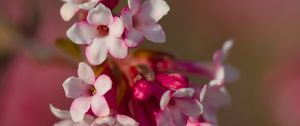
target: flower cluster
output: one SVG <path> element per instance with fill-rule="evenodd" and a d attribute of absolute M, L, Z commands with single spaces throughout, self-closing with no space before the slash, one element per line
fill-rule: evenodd
<path fill-rule="evenodd" d="M 139 125 L 144 126 L 218 126 L 217 117 L 217 110 L 230 103 L 230 97 L 227 92 L 224 83 L 236 79 L 236 73 L 233 68 L 223 63 L 233 43 L 231 40 L 226 41 L 222 49 L 218 50 L 214 53 L 212 62 L 206 64 L 199 62 L 185 61 L 179 60 L 167 53 L 148 50 L 142 50 L 130 53 L 127 49 L 136 47 L 142 43 L 144 38 L 157 43 L 165 42 L 166 38 L 165 34 L 161 26 L 157 22 L 170 11 L 168 4 L 163 0 L 128 0 L 128 6 L 124 7 L 119 15 L 111 13 L 118 3 L 118 0 L 62 0 L 65 2 L 61 9 L 61 16 L 65 21 L 69 21 L 77 14 L 80 20 L 73 24 L 67 32 L 68 38 L 77 45 L 85 45 L 85 53 L 88 63 L 80 62 L 78 65 L 77 77 L 73 76 L 66 79 L 63 84 L 66 97 L 74 99 L 69 110 L 61 110 L 50 104 L 50 109 L 55 116 L 62 120 L 54 125 L 57 126 L 135 126 Z M 208 79 L 207 83 L 192 84 L 186 74 L 194 74 Z M 109 53 L 113 58 L 107 58 Z"/>

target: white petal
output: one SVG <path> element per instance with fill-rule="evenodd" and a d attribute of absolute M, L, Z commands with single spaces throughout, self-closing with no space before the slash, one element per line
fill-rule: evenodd
<path fill-rule="evenodd" d="M 80 62 L 78 66 L 79 66 L 78 69 L 77 73 L 78 73 L 79 78 L 83 80 L 86 84 L 93 84 L 95 80 L 95 75 L 93 70 L 90 66 L 83 62 Z"/>
<path fill-rule="evenodd" d="M 122 20 L 120 19 L 121 18 L 115 17 L 113 21 L 113 23 L 108 26 L 109 28 L 109 33 L 110 35 L 114 35 L 114 36 L 119 38 L 120 37 L 122 36 L 124 30 L 124 26 Z"/>
<path fill-rule="evenodd" d="M 112 82 L 109 76 L 105 75 L 100 75 L 102 76 L 99 76 L 95 82 L 94 86 L 95 86 L 97 94 L 101 95 L 105 95 L 112 87 Z"/>
<path fill-rule="evenodd" d="M 129 30 L 131 31 L 126 32 L 126 37 L 125 41 L 127 46 L 130 47 L 135 47 L 141 43 L 142 43 L 144 39 L 142 35 L 136 30 L 134 29 Z"/>
<path fill-rule="evenodd" d="M 90 10 L 94 8 L 98 2 L 96 1 L 88 1 L 90 2 L 86 2 L 78 5 L 79 8 L 86 10 Z"/>
<path fill-rule="evenodd" d="M 104 126 L 108 125 L 109 126 L 113 126 L 115 123 L 115 119 L 111 117 L 100 117 L 96 119 L 91 125 L 92 126 Z"/>
<path fill-rule="evenodd" d="M 71 3 L 66 3 L 61 7 L 60 12 L 60 14 L 62 18 L 64 21 L 68 21 L 71 20 L 72 17 L 77 13 L 79 9 L 77 4 Z"/>
<path fill-rule="evenodd" d="M 234 43 L 233 39 L 228 39 L 230 40 L 225 41 L 224 45 L 223 43 L 222 51 L 224 55 L 223 61 L 225 59 L 226 59 L 227 56 Z"/>
<path fill-rule="evenodd" d="M 141 1 L 139 0 L 128 0 L 128 7 L 129 7 L 132 12 L 133 10 L 133 13 L 135 13 L 139 10 L 141 5 Z"/>
<path fill-rule="evenodd" d="M 138 123 L 133 119 L 132 118 L 125 115 L 118 115 L 120 114 L 116 115 L 116 117 L 115 117 L 119 126 L 138 126 Z"/>
<path fill-rule="evenodd" d="M 125 58 L 128 54 L 128 48 L 125 43 L 124 40 L 117 38 L 113 36 L 108 36 L 110 37 L 105 38 L 106 44 L 108 45 L 109 53 L 115 58 L 121 59 Z"/>
<path fill-rule="evenodd" d="M 69 39 L 71 39 L 74 43 L 79 44 L 89 44 L 91 43 L 93 38 L 97 35 L 96 27 L 92 26 L 85 22 L 80 22 L 73 24 L 67 31 L 67 35 Z"/>
<path fill-rule="evenodd" d="M 95 38 L 92 43 L 91 45 L 90 43 L 90 45 L 86 47 L 86 56 L 89 62 L 93 65 L 98 65 L 104 62 L 107 57 L 108 51 L 107 46 L 104 40 L 105 39 L 99 38 Z"/>
<path fill-rule="evenodd" d="M 104 96 L 97 94 L 98 95 L 94 95 L 92 98 L 91 104 L 91 108 L 94 114 L 100 117 L 107 116 L 110 114 L 110 110 L 107 102 L 105 98 L 104 97 Z"/>
<path fill-rule="evenodd" d="M 170 95 L 170 90 L 166 91 L 162 96 L 160 102 L 160 106 L 161 110 L 165 110 L 166 109 L 168 104 L 171 99 L 171 95 L 170 97 L 171 93 Z"/>
<path fill-rule="evenodd" d="M 50 107 L 50 109 L 54 116 L 55 116 L 60 119 L 70 119 L 71 118 L 70 113 L 69 111 L 59 109 L 55 107 L 51 104 L 49 105 Z"/>
<path fill-rule="evenodd" d="M 193 97 L 193 96 L 195 92 L 196 91 L 192 88 L 181 88 L 177 90 L 173 93 L 173 95 L 172 96 L 176 98 L 189 98 Z"/>
<path fill-rule="evenodd" d="M 79 122 L 83 120 L 84 118 L 85 113 L 89 110 L 91 102 L 91 97 L 80 97 L 75 99 L 74 98 L 74 102 L 73 100 L 70 110 L 70 113 L 73 121 L 75 122 Z"/>
<path fill-rule="evenodd" d="M 108 25 L 112 23 L 113 21 L 113 17 L 111 12 L 109 8 L 108 8 L 104 5 L 100 3 L 94 8 L 95 9 L 90 10 L 88 14 L 87 19 L 90 24 L 97 25 Z"/>
<path fill-rule="evenodd" d="M 81 79 L 74 77 L 70 77 L 64 81 L 63 86 L 65 93 L 66 97 L 71 98 L 77 98 L 81 96 L 84 92 L 86 89 L 87 85 L 83 83 Z"/>
<path fill-rule="evenodd" d="M 137 13 L 139 13 L 138 15 L 142 18 L 150 18 L 150 19 L 155 21 L 156 22 L 160 20 L 163 16 L 167 14 L 170 9 L 169 5 L 164 1 L 166 0 L 145 0 L 142 6 L 140 11 Z"/>
<path fill-rule="evenodd" d="M 142 32 L 145 37 L 149 40 L 157 43 L 162 43 L 166 41 L 166 37 L 165 33 L 162 28 L 159 24 L 151 24 L 149 25 L 145 25 L 141 27 Z"/>
<path fill-rule="evenodd" d="M 75 125 L 76 126 L 76 123 L 71 120 L 71 119 L 67 120 L 62 120 L 54 124 L 53 126 L 74 126 Z"/>
<path fill-rule="evenodd" d="M 178 106 L 183 113 L 188 116 L 192 117 L 196 117 L 203 113 L 203 107 L 197 100 L 193 99 L 175 99 L 176 106 Z"/>

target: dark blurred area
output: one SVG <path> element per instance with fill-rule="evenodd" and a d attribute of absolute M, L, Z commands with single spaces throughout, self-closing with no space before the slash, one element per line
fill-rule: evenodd
<path fill-rule="evenodd" d="M 235 43 L 227 62 L 239 69 L 241 75 L 239 80 L 227 86 L 232 97 L 232 105 L 220 112 L 220 126 L 300 126 L 300 97 L 300 0 L 229 0 L 225 1 L 213 0 L 167 0 L 171 8 L 170 12 L 161 22 L 167 35 L 167 44 L 154 44 L 146 41 L 141 48 L 148 48 L 166 51 L 175 55 L 180 59 L 210 61 L 213 51 L 221 47 L 222 43 L 229 38 L 234 38 Z M 59 11 L 62 1 L 58 0 L 10 0 L 0 0 L 0 118 L 0 126 L 17 126 L 21 125 L 30 126 L 52 125 L 56 120 L 49 111 L 48 104 L 52 103 L 66 110 L 71 102 L 65 98 L 61 85 L 65 78 L 76 73 L 76 63 L 70 60 L 55 47 L 54 43 L 57 38 L 66 37 L 65 32 L 71 25 L 73 21 L 65 22 L 60 18 Z M 127 1 L 121 0 L 122 5 Z"/>

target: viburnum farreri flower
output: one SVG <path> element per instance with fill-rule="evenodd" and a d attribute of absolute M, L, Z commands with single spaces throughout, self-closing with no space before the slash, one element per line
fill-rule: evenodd
<path fill-rule="evenodd" d="M 185 125 L 187 121 L 188 117 L 196 117 L 201 115 L 203 111 L 203 107 L 202 104 L 198 100 L 194 98 L 195 92 L 193 88 L 181 88 L 174 91 L 176 92 L 171 92 L 170 90 L 166 91 L 162 96 L 160 103 L 160 105 L 162 112 L 159 113 L 158 118 L 158 122 L 157 122 L 159 126 L 168 126 L 179 125 L 177 126 Z"/>
<path fill-rule="evenodd" d="M 123 11 L 121 17 L 123 21 L 126 28 L 127 32 L 125 32 L 125 40 L 126 44 L 130 47 L 134 47 L 138 45 L 138 44 L 142 42 L 144 37 L 151 41 L 159 43 L 165 42 L 166 40 L 166 36 L 161 26 L 157 23 L 163 16 L 167 14 L 170 9 L 167 3 L 163 0 L 144 0 L 142 4 L 140 0 L 128 0 L 128 8 L 123 9 Z"/>
<path fill-rule="evenodd" d="M 94 65 L 98 65 L 105 61 L 109 52 L 113 57 L 118 58 L 125 58 L 128 54 L 128 48 L 124 41 L 121 37 L 123 33 L 124 29 L 123 23 L 119 17 L 113 17 L 111 10 L 101 3 L 100 2 L 97 6 L 89 11 L 87 17 L 87 22 L 85 21 L 75 23 L 67 32 L 67 35 L 74 43 L 82 45 L 87 45 L 86 50 L 86 56 L 89 62 Z"/>
<path fill-rule="evenodd" d="M 79 62 L 78 73 L 79 78 L 75 77 L 71 77 L 66 80 L 63 84 L 64 92 L 65 90 L 66 97 L 75 99 L 74 100 L 70 109 L 70 113 L 73 121 L 76 122 L 82 121 L 84 117 L 84 115 L 91 107 L 91 109 L 95 115 L 102 116 L 106 116 L 110 114 L 110 110 L 106 100 L 104 96 L 103 95 L 108 92 L 111 88 L 112 86 L 112 82 L 109 76 L 105 75 L 101 75 L 97 78 L 95 78 L 95 75 L 91 67 L 90 67 L 86 64 L 82 62 L 80 64 Z"/>
<path fill-rule="evenodd" d="M 61 16 L 64 21 L 68 21 L 71 20 L 71 19 L 80 9 L 89 10 L 93 8 L 100 0 L 61 0 L 65 2 L 63 6 L 61 7 L 60 12 Z"/>

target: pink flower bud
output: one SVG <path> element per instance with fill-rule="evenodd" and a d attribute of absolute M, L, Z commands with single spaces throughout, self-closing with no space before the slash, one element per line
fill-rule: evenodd
<path fill-rule="evenodd" d="M 145 80 L 141 80 L 137 82 L 136 81 L 135 87 L 134 85 L 133 92 L 134 98 L 138 99 L 139 100 L 146 100 L 152 95 L 152 91 L 151 82 Z"/>
<path fill-rule="evenodd" d="M 157 80 L 164 86 L 172 90 L 175 90 L 181 88 L 188 87 L 188 78 L 185 76 L 178 73 L 171 74 L 167 74 L 161 73 L 156 75 L 156 80 Z"/>

